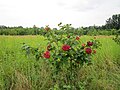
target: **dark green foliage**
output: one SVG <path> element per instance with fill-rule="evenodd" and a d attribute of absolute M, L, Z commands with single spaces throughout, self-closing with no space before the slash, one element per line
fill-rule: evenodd
<path fill-rule="evenodd" d="M 105 25 L 107 29 L 118 29 L 116 30 L 120 29 L 120 14 L 115 14 L 117 15 L 114 15 L 110 18 L 106 20 L 106 25 Z"/>
<path fill-rule="evenodd" d="M 120 45 L 120 36 L 118 35 L 116 35 L 114 39 L 113 37 L 113 39 L 116 43 Z"/>
<path fill-rule="evenodd" d="M 45 36 L 46 32 L 44 32 L 44 28 L 42 27 L 40 28 L 7 28 L 1 29 L 0 27 L 0 35 L 41 35 Z M 67 29 L 67 33 L 72 34 L 74 33 L 76 35 L 94 35 L 92 36 L 101 35 L 116 35 L 116 30 L 114 29 L 106 29 L 104 30 L 103 28 L 103 30 L 91 28 L 87 29 L 83 28 L 75 28 L 71 27 L 68 31 Z M 55 34 L 60 34 L 58 35 L 65 34 L 65 32 L 61 30 L 58 30 L 54 28 L 53 30 L 55 31 Z"/>
<path fill-rule="evenodd" d="M 41 52 L 43 51 L 39 52 L 39 48 L 29 47 L 31 46 L 24 44 L 26 43 L 23 43 L 22 50 L 25 51 L 27 57 L 28 55 L 28 58 L 30 54 L 31 56 L 31 54 L 35 56 L 36 60 L 39 60 L 42 56 Z"/>
<path fill-rule="evenodd" d="M 37 28 L 32 27 L 34 28 L 23 28 L 22 26 L 14 27 L 7 27 L 3 26 L 5 27 L 1 26 L 0 27 L 0 35 L 36 35 L 41 34 L 41 35 L 44 33 L 41 33 L 43 29 L 44 28 L 38 28 L 36 27 Z"/>
<path fill-rule="evenodd" d="M 57 34 L 61 35 L 67 33 L 72 34 L 74 33 L 76 35 L 95 35 L 93 36 L 100 35 L 116 35 L 117 33 L 120 34 L 120 32 L 118 32 L 120 28 L 120 14 L 115 14 L 117 15 L 114 15 L 110 18 L 106 20 L 106 24 L 101 26 L 97 26 L 95 25 L 87 27 L 82 27 L 76 28 L 72 27 L 68 28 L 70 29 L 66 28 L 68 30 L 65 30 L 65 27 L 67 27 L 71 26 L 71 24 L 67 24 L 60 28 L 64 30 L 57 30 L 57 28 L 55 28 L 51 29 L 55 31 L 55 34 Z M 46 32 L 44 32 L 44 27 L 39 28 L 34 25 L 33 28 L 23 28 L 22 26 L 14 27 L 9 27 L 2 25 L 0 27 L 0 35 L 41 35 L 45 36 Z M 58 24 L 58 26 L 62 25 L 60 24 L 62 23 Z"/>

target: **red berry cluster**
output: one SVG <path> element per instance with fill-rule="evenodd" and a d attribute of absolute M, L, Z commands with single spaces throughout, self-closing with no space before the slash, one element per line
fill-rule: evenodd
<path fill-rule="evenodd" d="M 89 47 L 87 48 L 85 48 L 85 52 L 88 54 L 91 54 L 93 52 L 95 55 L 96 51 L 97 50 L 93 50 Z M 93 44 L 93 42 L 88 41 L 87 44 L 87 46 L 92 46 Z"/>
<path fill-rule="evenodd" d="M 87 54 L 91 54 L 92 53 L 92 49 L 90 48 L 85 48 L 85 51 Z"/>
<path fill-rule="evenodd" d="M 78 36 L 77 35 L 76 40 L 79 40 L 81 38 Z"/>
<path fill-rule="evenodd" d="M 50 51 L 46 51 L 45 53 L 44 51 L 44 57 L 48 59 L 49 57 L 50 59 Z"/>
<path fill-rule="evenodd" d="M 87 44 L 88 46 L 92 46 L 93 44 L 93 42 L 88 41 Z"/>
<path fill-rule="evenodd" d="M 67 51 L 71 49 L 71 47 L 70 46 L 65 44 L 65 45 L 62 46 L 62 50 Z"/>

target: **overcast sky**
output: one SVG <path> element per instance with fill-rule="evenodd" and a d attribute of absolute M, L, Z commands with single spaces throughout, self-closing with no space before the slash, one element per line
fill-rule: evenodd
<path fill-rule="evenodd" d="M 57 25 L 59 22 L 63 22 L 65 24 L 72 24 L 72 26 L 77 27 L 82 26 L 97 25 L 101 25 L 105 24 L 105 20 L 110 17 L 114 14 L 116 14 L 120 13 L 120 0 L 0 0 L 0 25 L 13 26 L 21 26 L 19 25 L 26 27 L 32 27 L 34 24 L 39 27 L 47 25 L 49 25 L 52 27 L 57 27 Z"/>

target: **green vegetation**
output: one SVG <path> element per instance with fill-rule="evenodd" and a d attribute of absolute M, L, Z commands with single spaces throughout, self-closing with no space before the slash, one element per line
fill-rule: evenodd
<path fill-rule="evenodd" d="M 67 32 L 71 33 L 75 33 L 77 35 L 114 35 L 119 34 L 120 36 L 120 32 L 117 31 L 120 31 L 120 14 L 115 14 L 117 15 L 114 15 L 108 19 L 106 20 L 106 24 L 101 26 L 95 26 L 97 25 L 85 27 L 77 27 L 79 28 L 70 27 L 72 28 L 67 31 Z M 21 26 L 13 27 L 9 27 L 2 25 L 0 25 L 0 35 L 45 35 L 44 30 L 44 28 L 42 27 L 36 27 L 35 25 L 31 28 L 24 28 Z M 63 34 L 64 32 L 61 31 L 61 32 L 56 29 L 58 28 L 52 28 L 55 32 L 59 34 Z"/>
<path fill-rule="evenodd" d="M 39 28 L 34 25 L 33 28 L 24 28 L 21 26 L 16 27 L 12 27 L 0 26 L 0 64 L 0 90 L 120 90 L 120 44 L 120 36 L 119 38 L 120 32 L 120 14 L 116 14 L 107 20 L 105 25 L 99 26 L 94 26 L 75 28 L 68 24 L 61 26 L 62 23 L 58 24 L 60 28 L 59 30 L 55 28 L 51 28 L 48 26 Z M 23 35 L 29 35 L 27 36 L 21 36 Z M 94 38 L 91 36 L 95 36 Z M 97 47 L 100 46 L 100 48 Z M 115 36 L 112 35 L 117 35 Z"/>
<path fill-rule="evenodd" d="M 120 36 L 118 35 L 117 34 L 115 38 L 112 39 L 116 42 L 116 43 L 120 45 Z"/>
<path fill-rule="evenodd" d="M 77 79 L 79 70 L 83 67 L 84 64 L 88 65 L 92 64 L 92 58 L 96 53 L 96 49 L 101 45 L 99 41 L 100 40 L 94 39 L 90 39 L 86 42 L 82 42 L 80 39 L 80 36 L 71 33 L 71 34 L 67 32 L 71 27 L 71 25 L 70 24 L 64 25 L 63 26 L 61 22 L 59 25 L 60 28 L 59 31 L 64 31 L 64 34 L 59 35 L 54 32 L 54 31 L 49 28 L 49 26 L 46 26 L 44 32 L 46 33 L 45 35 L 47 42 L 46 48 L 45 50 L 41 50 L 43 49 L 42 46 L 37 47 L 39 48 L 32 47 L 24 43 L 22 49 L 25 50 L 27 56 L 28 55 L 33 54 L 36 58 L 36 60 L 42 60 L 50 66 L 51 66 L 51 76 L 50 78 L 55 82 L 51 83 L 54 84 L 50 87 L 56 88 L 56 84 L 57 84 L 57 88 L 61 89 L 61 90 L 65 89 L 64 85 L 65 86 L 69 87 L 70 90 L 78 90 L 82 88 L 80 86 L 79 88 L 79 83 Z M 60 74 L 62 73 L 65 72 L 64 74 L 64 78 L 59 78 L 58 75 L 61 76 Z M 56 81 L 61 80 L 58 82 Z M 66 80 L 66 81 L 63 80 L 67 79 Z"/>
<path fill-rule="evenodd" d="M 1 25 L 0 30 L 0 35 L 45 35 L 44 30 L 44 28 L 42 27 L 40 28 L 36 27 L 30 28 L 16 27 L 10 27 L 12 28 L 6 27 L 2 27 Z M 118 30 L 114 29 L 100 29 L 98 28 L 97 30 L 96 26 L 92 26 L 94 27 L 82 28 L 84 27 L 76 28 L 73 27 L 69 30 L 67 31 L 70 33 L 75 33 L 77 35 L 115 35 Z M 65 32 L 61 31 L 62 32 L 59 31 L 55 28 L 51 29 L 53 30 L 58 34 L 62 34 Z"/>
<path fill-rule="evenodd" d="M 24 51 L 23 53 L 21 47 L 23 43 L 27 43 L 27 44 L 32 46 L 33 47 L 43 46 L 47 45 L 47 43 L 46 39 L 42 36 L 0 36 L 0 84 L 0 90 L 52 90 L 54 81 L 50 78 L 51 72 L 51 66 L 40 59 L 41 60 L 36 61 L 34 56 L 30 54 L 29 56 L 26 56 Z M 120 88 L 120 60 L 120 46 L 112 40 L 113 36 L 96 36 L 96 37 L 102 44 L 102 45 L 101 49 L 97 49 L 97 51 L 96 55 L 92 57 L 93 64 L 88 66 L 84 65 L 78 72 L 77 82 L 80 83 L 78 87 L 82 90 L 119 90 Z M 69 88 L 66 84 L 67 79 L 65 75 L 66 75 L 66 72 L 63 72 L 58 75 L 58 79 L 56 84 L 54 88 L 54 90 L 60 90 L 58 85 L 57 84 L 57 83 L 61 83 L 61 80 L 65 80 L 62 83 L 64 88 L 68 88 L 67 90 L 69 90 Z M 81 36 L 80 40 L 83 42 L 88 40 L 93 37 L 89 36 Z M 44 51 L 46 47 L 43 47 Z"/>

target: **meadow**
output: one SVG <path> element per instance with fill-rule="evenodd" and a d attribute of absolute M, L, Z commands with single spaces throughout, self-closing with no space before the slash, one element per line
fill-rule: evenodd
<path fill-rule="evenodd" d="M 36 61 L 34 56 L 31 55 L 27 56 L 26 57 L 25 52 L 22 51 L 21 46 L 22 48 L 22 43 L 25 43 L 34 47 L 38 47 L 39 45 L 43 46 L 43 50 L 44 49 L 46 48 L 44 47 L 47 43 L 47 42 L 43 36 L 36 35 L 36 36 L 29 35 L 27 36 L 0 36 L 0 90 L 53 90 L 52 86 L 54 81 L 50 78 L 51 72 L 51 70 L 47 64 L 42 60 L 40 60 Z M 85 65 L 78 71 L 79 77 L 78 75 L 77 82 L 79 83 L 78 88 L 79 86 L 80 90 L 120 90 L 120 46 L 111 39 L 115 36 L 96 36 L 96 38 L 100 41 L 102 45 L 97 51 L 96 55 L 92 57 L 92 60 L 93 64 L 88 66 L 86 65 Z M 80 38 L 81 42 L 85 41 L 91 38 L 94 38 L 91 36 L 81 36 Z M 57 76 L 60 78 L 64 78 L 64 73 L 66 72 L 64 72 L 60 75 Z M 55 90 L 60 90 L 56 83 L 56 88 L 53 89 Z M 65 89 L 64 90 L 69 90 L 69 88 Z M 61 80 L 56 81 L 59 83 L 60 81 Z M 65 82 L 63 82 L 65 88 Z"/>

